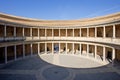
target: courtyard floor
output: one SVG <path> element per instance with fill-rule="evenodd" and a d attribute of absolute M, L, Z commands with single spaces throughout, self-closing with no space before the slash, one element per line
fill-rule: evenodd
<path fill-rule="evenodd" d="M 7 65 L 0 69 L 0 80 L 120 80 L 120 71 L 119 67 L 112 67 L 111 64 L 105 65 L 104 66 L 101 64 L 94 61 L 88 59 L 80 58 L 73 56 L 67 56 L 63 55 L 61 56 L 57 54 L 53 55 L 55 56 L 48 55 L 44 55 L 38 56 L 40 55 L 24 58 L 26 59 L 16 60 L 18 61 L 8 63 Z M 75 66 L 76 65 L 78 66 Z"/>

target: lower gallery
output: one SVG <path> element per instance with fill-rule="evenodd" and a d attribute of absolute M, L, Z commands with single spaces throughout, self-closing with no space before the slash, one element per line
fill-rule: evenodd
<path fill-rule="evenodd" d="M 120 64 L 120 13 L 117 13 L 109 15 L 94 18 L 77 20 L 42 20 L 32 19 L 14 16 L 6 14 L 0 13 L 0 67 L 6 66 L 8 64 L 12 62 L 15 62 L 26 58 L 29 57 L 39 54 L 39 55 L 48 54 L 57 55 L 55 54 L 61 55 L 63 54 L 68 55 L 72 55 L 81 56 L 90 60 L 93 60 L 103 64 L 103 65 L 110 64 L 115 65 Z"/>

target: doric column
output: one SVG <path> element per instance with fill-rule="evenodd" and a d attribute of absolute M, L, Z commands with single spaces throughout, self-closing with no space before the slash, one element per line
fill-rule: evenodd
<path fill-rule="evenodd" d="M 115 48 L 112 48 L 112 65 L 114 65 L 115 57 Z"/>
<path fill-rule="evenodd" d="M 67 42 L 66 44 L 66 55 L 67 53 Z"/>
<path fill-rule="evenodd" d="M 7 46 L 5 46 L 5 63 L 7 63 Z"/>
<path fill-rule="evenodd" d="M 116 32 L 115 25 L 113 25 L 113 38 L 116 38 Z"/>
<path fill-rule="evenodd" d="M 87 58 L 89 55 L 89 44 L 87 44 Z"/>
<path fill-rule="evenodd" d="M 14 60 L 16 60 L 16 45 L 14 45 Z"/>
<path fill-rule="evenodd" d="M 52 54 L 54 54 L 54 43 L 52 41 Z"/>
<path fill-rule="evenodd" d="M 95 27 L 95 39 L 97 36 L 97 27 Z"/>
<path fill-rule="evenodd" d="M 4 27 L 4 37 L 6 37 L 6 24 Z"/>
<path fill-rule="evenodd" d="M 25 58 L 25 44 L 23 44 L 23 58 Z"/>
<path fill-rule="evenodd" d="M 80 34 L 79 32 L 81 38 L 81 27 L 80 29 Z"/>
<path fill-rule="evenodd" d="M 75 53 L 74 46 L 74 42 L 73 44 L 73 50 L 72 48 L 73 51 L 73 55 Z"/>
<path fill-rule="evenodd" d="M 95 59 L 97 59 L 97 45 L 95 45 L 95 51 L 94 56 L 95 54 Z"/>
<path fill-rule="evenodd" d="M 89 28 L 87 28 L 87 37 L 89 37 Z"/>
<path fill-rule="evenodd" d="M 23 36 L 24 37 L 25 36 L 24 31 L 24 26 L 22 30 Z"/>
<path fill-rule="evenodd" d="M 14 37 L 16 37 L 16 27 L 14 27 Z"/>
<path fill-rule="evenodd" d="M 31 50 L 31 57 L 33 54 L 33 44 L 32 43 L 30 44 Z"/>
<path fill-rule="evenodd" d="M 59 55 L 60 53 L 60 49 L 61 45 L 60 47 L 60 41 L 59 44 Z"/>
<path fill-rule="evenodd" d="M 104 25 L 103 27 L 103 36 L 105 39 L 106 35 L 106 30 Z"/>
<path fill-rule="evenodd" d="M 47 43 L 45 41 L 45 54 L 47 54 Z"/>
<path fill-rule="evenodd" d="M 106 53 L 105 46 L 103 46 L 103 59 L 104 63 L 106 60 Z"/>
<path fill-rule="evenodd" d="M 80 56 L 81 54 L 82 51 L 81 50 L 81 42 L 79 45 Z"/>

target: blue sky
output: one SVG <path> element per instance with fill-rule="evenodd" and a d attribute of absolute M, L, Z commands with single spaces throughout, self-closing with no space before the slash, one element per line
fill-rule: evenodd
<path fill-rule="evenodd" d="M 13 15 L 25 17 L 32 18 L 42 19 L 49 20 L 69 20 L 74 19 L 89 18 L 99 16 L 110 14 L 118 12 L 120 12 L 120 0 L 0 0 L 0 12 Z"/>

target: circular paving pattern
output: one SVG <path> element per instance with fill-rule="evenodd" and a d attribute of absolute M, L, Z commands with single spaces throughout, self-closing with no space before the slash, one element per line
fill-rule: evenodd
<path fill-rule="evenodd" d="M 43 77 L 47 80 L 62 80 L 66 79 L 69 75 L 69 71 L 67 69 L 59 67 L 50 67 L 46 69 L 45 69 L 42 74 L 43 74 Z"/>
<path fill-rule="evenodd" d="M 73 78 L 73 75 L 69 69 L 63 67 L 53 66 L 54 65 L 50 66 L 52 65 L 48 65 L 46 66 L 41 69 L 40 70 L 40 75 L 38 76 L 42 76 L 39 78 L 42 80 L 70 80 L 71 78 L 72 76 Z"/>

